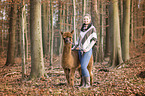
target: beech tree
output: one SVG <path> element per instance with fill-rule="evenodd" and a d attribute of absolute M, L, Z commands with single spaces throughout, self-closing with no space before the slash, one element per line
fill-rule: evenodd
<path fill-rule="evenodd" d="M 111 15 L 110 18 L 106 18 L 106 36 L 105 39 L 107 39 L 105 40 L 106 43 L 105 43 L 105 53 L 104 54 L 105 57 L 109 57 L 110 56 L 110 49 L 112 49 L 110 47 L 111 46 L 111 43 L 110 40 L 112 39 L 110 37 L 111 36 L 111 32 L 110 29 L 112 28 L 110 27 L 111 25 L 109 25 L 109 23 L 111 18 Z M 106 5 L 106 14 L 109 17 L 109 15 L 110 13 L 109 13 L 109 8 L 110 8 L 108 3 L 108 5 Z M 111 11 L 110 11 L 111 12 Z"/>
<path fill-rule="evenodd" d="M 44 76 L 45 71 L 44 66 L 43 55 L 42 42 L 42 38 L 41 23 L 41 0 L 30 0 L 30 29 L 31 45 L 31 74 L 30 72 L 31 79 L 38 78 L 42 76 Z"/>
<path fill-rule="evenodd" d="M 50 15 L 51 19 L 50 22 L 51 20 L 51 33 L 50 36 L 51 34 L 50 43 L 50 66 L 52 66 L 53 60 L 53 43 L 54 37 L 54 33 L 53 20 L 53 5 L 52 0 L 50 0 L 50 9 L 51 17 Z"/>
<path fill-rule="evenodd" d="M 121 46 L 120 31 L 119 15 L 118 2 L 118 0 L 111 0 L 111 2 L 113 9 L 113 14 L 112 12 L 113 16 L 113 23 L 112 21 L 113 25 L 113 35 L 112 33 L 113 37 L 112 44 L 113 42 L 112 47 L 111 62 L 112 67 L 114 67 L 118 65 L 119 64 L 123 63 L 122 56 Z"/>
<path fill-rule="evenodd" d="M 26 23 L 26 15 L 25 2 L 26 1 L 22 0 L 22 2 L 21 6 L 22 6 L 21 10 L 22 14 L 21 21 L 21 50 L 22 64 L 22 78 L 24 78 L 25 73 L 26 75 L 26 70 L 25 66 L 26 62 L 26 51 L 25 44 L 26 46 L 25 40 L 26 42 L 25 38 L 26 40 L 25 36 L 26 34 L 24 33 L 28 33 L 26 31 L 27 28 Z"/>
<path fill-rule="evenodd" d="M 58 28 L 61 32 L 62 30 L 62 22 L 63 24 L 62 17 L 62 1 L 58 0 L 59 4 L 58 2 L 59 6 L 59 10 L 58 19 L 59 24 L 58 25 L 59 27 Z M 62 42 L 60 42 L 59 49 L 59 56 L 61 54 L 62 50 Z M 60 34 L 60 41 L 62 41 L 62 36 Z"/>
<path fill-rule="evenodd" d="M 99 57 L 99 62 L 101 62 L 102 63 L 104 58 L 104 54 L 103 45 L 104 41 L 103 43 L 104 37 L 103 39 L 104 29 L 103 24 L 104 26 L 103 22 L 104 24 L 104 15 L 103 17 L 104 13 L 103 11 L 104 7 L 103 9 L 104 6 L 103 1 L 100 1 L 100 14 L 101 12 L 100 17 L 100 27 L 101 25 L 100 30 L 100 34 L 99 47 L 99 55 L 98 59 Z"/>
<path fill-rule="evenodd" d="M 74 41 L 76 44 L 76 1 L 74 0 L 72 0 L 73 6 L 73 24 L 74 36 Z"/>
<path fill-rule="evenodd" d="M 12 0 L 11 7 L 11 9 L 9 17 L 10 18 L 9 25 L 9 36 L 8 47 L 7 56 L 7 60 L 5 66 L 12 65 L 16 62 L 14 62 L 15 56 L 15 39 L 16 25 L 17 11 L 17 4 L 14 4 L 18 1 L 16 0 Z"/>
<path fill-rule="evenodd" d="M 86 0 L 82 0 L 82 15 L 84 16 L 86 13 Z"/>
<path fill-rule="evenodd" d="M 97 33 L 98 36 L 99 30 L 99 26 L 98 28 L 99 24 L 99 18 L 98 20 L 99 16 L 98 13 L 97 2 L 98 4 L 97 0 L 90 0 L 92 1 L 91 4 L 91 14 L 92 22 L 96 29 Z M 94 61 L 95 63 L 97 60 L 97 55 L 98 51 L 96 47 L 96 45 L 93 49 L 93 53 Z"/>
<path fill-rule="evenodd" d="M 122 52 L 123 60 L 125 61 L 129 59 L 130 58 L 129 55 L 129 39 L 130 35 L 129 37 L 130 31 L 130 0 L 124 0 L 124 4 L 123 2 L 124 5 L 123 10 L 124 8 L 123 13 L 123 26 L 121 34 L 122 32 Z"/>
<path fill-rule="evenodd" d="M 44 56 L 47 56 L 48 54 L 48 29 L 47 16 L 46 4 L 45 1 L 42 5 L 42 28 L 43 42 L 43 48 Z"/>

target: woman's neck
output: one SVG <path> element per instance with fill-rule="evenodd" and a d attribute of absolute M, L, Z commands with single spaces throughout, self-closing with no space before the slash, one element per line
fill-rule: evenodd
<path fill-rule="evenodd" d="M 85 31 L 90 28 L 92 24 L 91 23 L 87 24 L 84 23 L 81 29 L 81 31 Z"/>

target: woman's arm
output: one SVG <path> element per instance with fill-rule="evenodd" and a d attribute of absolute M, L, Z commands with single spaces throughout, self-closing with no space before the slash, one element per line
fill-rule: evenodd
<path fill-rule="evenodd" d="M 76 42 L 75 41 L 75 45 L 70 49 L 73 50 L 74 50 L 78 47 L 79 37 Z"/>
<path fill-rule="evenodd" d="M 90 50 L 94 45 L 96 42 L 93 40 L 86 48 L 85 50 L 84 48 L 84 52 L 86 52 Z"/>

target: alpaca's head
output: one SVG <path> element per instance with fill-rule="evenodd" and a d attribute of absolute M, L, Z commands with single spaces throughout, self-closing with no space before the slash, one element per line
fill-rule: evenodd
<path fill-rule="evenodd" d="M 72 39 L 74 31 L 70 31 L 72 32 L 61 32 L 62 37 L 65 44 L 71 44 L 72 43 Z"/>

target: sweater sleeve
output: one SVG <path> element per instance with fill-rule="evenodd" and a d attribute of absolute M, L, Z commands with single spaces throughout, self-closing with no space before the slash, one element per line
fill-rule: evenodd
<path fill-rule="evenodd" d="M 96 42 L 93 40 L 87 47 L 85 50 L 88 51 L 93 47 Z"/>

